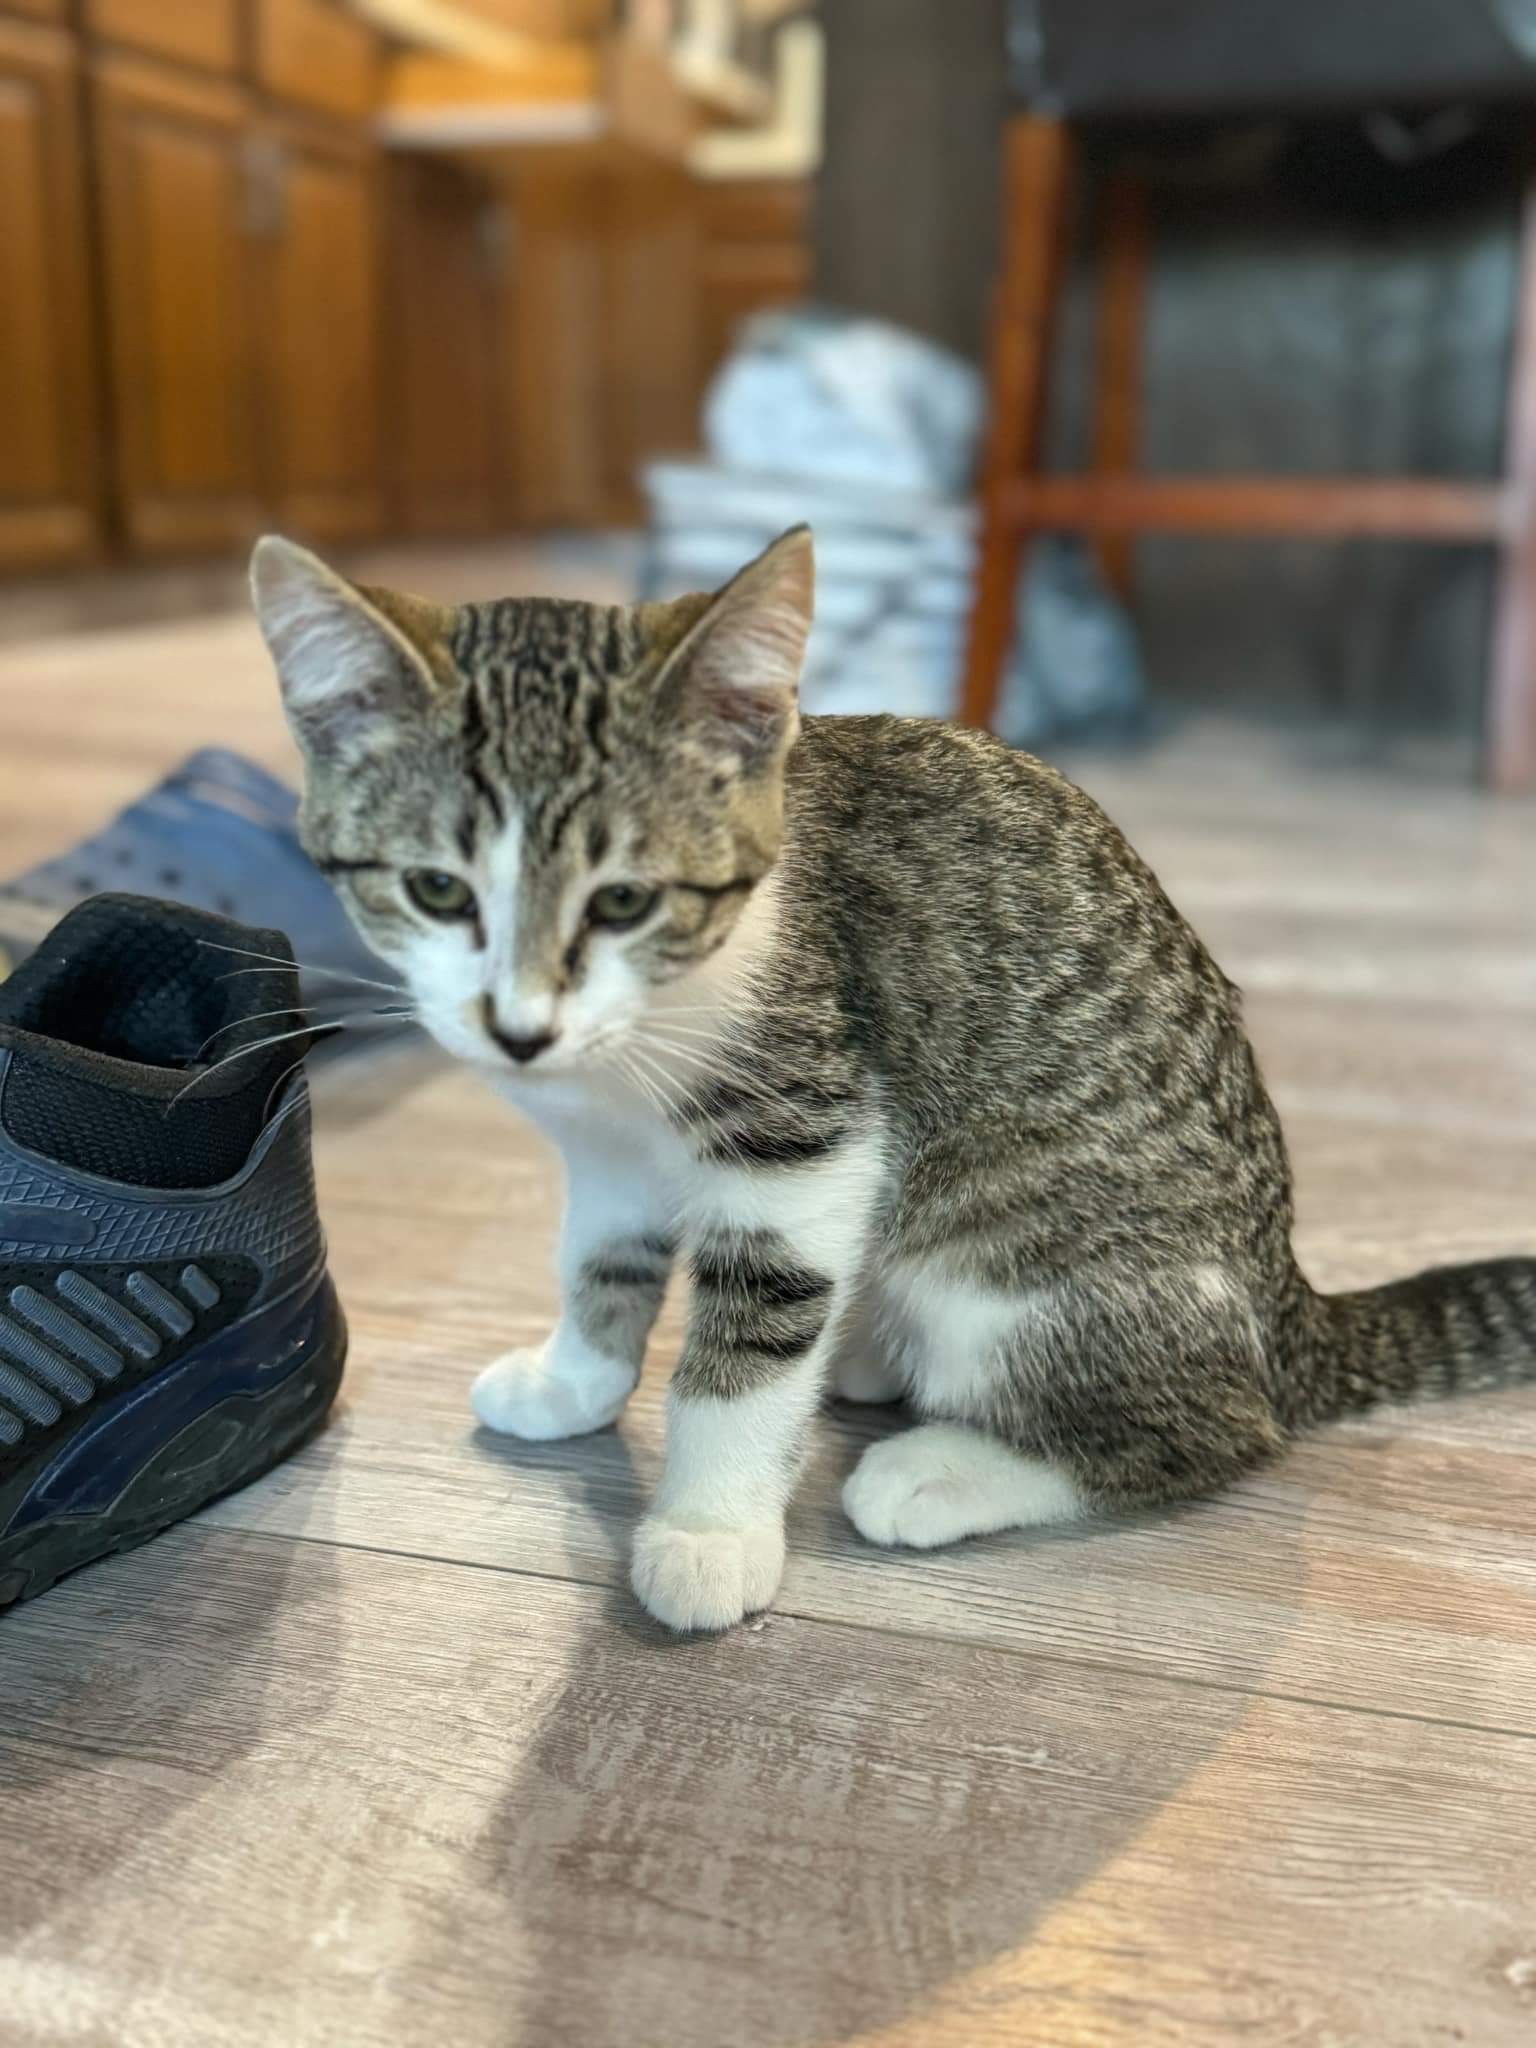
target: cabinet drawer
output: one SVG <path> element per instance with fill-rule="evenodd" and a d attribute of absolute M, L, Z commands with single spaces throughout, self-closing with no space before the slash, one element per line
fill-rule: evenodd
<path fill-rule="evenodd" d="M 257 82 L 271 95 L 344 118 L 361 119 L 371 114 L 377 101 L 379 80 L 377 43 L 371 31 L 328 0 L 255 0 L 255 69 Z"/>
<path fill-rule="evenodd" d="M 83 15 L 85 27 L 97 36 L 209 70 L 232 74 L 239 64 L 239 0 L 85 0 Z"/>

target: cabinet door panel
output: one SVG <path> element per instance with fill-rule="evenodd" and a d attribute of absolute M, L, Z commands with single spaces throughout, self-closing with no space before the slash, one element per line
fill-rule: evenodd
<path fill-rule="evenodd" d="M 95 457 L 98 420 L 90 328 L 73 54 L 65 36 L 0 20 L 0 419 L 0 565 L 20 567 L 82 558 L 97 545 Z"/>
<path fill-rule="evenodd" d="M 240 94 L 156 73 L 152 67 L 109 63 L 98 76 L 107 290 L 120 485 L 127 536 L 139 548 L 150 550 L 219 545 L 247 538 L 261 528 L 256 468 L 246 108 Z"/>
<path fill-rule="evenodd" d="M 331 151 L 321 143 L 290 139 L 285 143 L 279 227 L 269 246 L 271 289 L 267 301 L 265 407 L 271 462 L 270 491 L 279 520 L 322 540 L 376 531 L 380 516 L 377 404 L 378 263 L 376 181 L 372 158 Z"/>
<path fill-rule="evenodd" d="M 497 279 L 509 237 L 499 200 L 458 168 L 408 156 L 387 167 L 388 313 L 384 331 L 388 402 L 383 454 L 390 485 L 392 522 L 413 533 L 481 531 L 496 524 L 499 500 L 500 379 L 498 361 Z"/>
<path fill-rule="evenodd" d="M 255 0 L 255 62 L 257 82 L 271 95 L 347 119 L 360 120 L 373 113 L 379 88 L 378 46 L 372 32 L 334 0 Z"/>

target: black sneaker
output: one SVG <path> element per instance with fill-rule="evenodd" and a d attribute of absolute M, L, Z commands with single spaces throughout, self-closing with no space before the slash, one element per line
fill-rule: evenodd
<path fill-rule="evenodd" d="M 133 896 L 97 896 L 70 913 L 0 988 L 0 1606 L 41 1593 L 75 1567 L 138 1543 L 272 1467 L 320 1426 L 338 1389 L 346 1347 L 345 1325 L 327 1271 L 313 1183 L 298 982 L 284 935 Z"/>

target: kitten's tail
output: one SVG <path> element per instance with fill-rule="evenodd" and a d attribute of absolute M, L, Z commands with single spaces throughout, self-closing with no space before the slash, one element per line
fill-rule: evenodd
<path fill-rule="evenodd" d="M 1367 1291 L 1312 1297 L 1306 1305 L 1313 1358 L 1311 1420 L 1320 1420 L 1380 1401 L 1427 1398 L 1487 1390 L 1536 1378 L 1536 1258 L 1512 1258 L 1432 1269 Z"/>

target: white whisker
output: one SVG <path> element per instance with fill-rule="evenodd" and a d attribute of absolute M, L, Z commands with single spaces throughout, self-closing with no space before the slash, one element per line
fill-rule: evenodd
<path fill-rule="evenodd" d="M 197 1062 L 218 1037 L 249 1023 L 305 1014 L 303 1005 L 286 1005 L 281 1008 L 235 1018 L 221 1026 L 204 1040 L 192 1057 L 192 1064 Z"/>
<path fill-rule="evenodd" d="M 307 1055 L 307 1050 L 280 1075 L 269 1090 L 263 1109 L 264 1122 L 271 1112 L 272 1104 L 281 1089 L 302 1066 Z M 269 1128 L 274 1128 L 296 1112 L 308 1098 L 306 1090 L 297 1090 L 291 1102 L 282 1109 Z"/>
<path fill-rule="evenodd" d="M 665 1117 L 666 1112 L 652 1085 L 638 1069 L 633 1066 L 622 1050 L 614 1048 L 613 1065 L 622 1078 L 637 1089 L 658 1114 Z"/>
<path fill-rule="evenodd" d="M 168 1104 L 166 1114 L 170 1115 L 180 1103 L 197 1085 L 236 1060 L 265 1050 L 271 1047 L 298 1038 L 346 1028 L 339 1022 L 315 1026 L 305 1025 L 291 1031 L 271 1035 L 249 1046 L 238 1048 L 206 1068 L 200 1069 Z"/>
<path fill-rule="evenodd" d="M 672 1087 L 672 1079 L 654 1058 L 649 1055 L 638 1042 L 632 1040 L 626 1048 L 633 1062 L 642 1063 L 651 1076 L 655 1089 L 661 1100 L 663 1115 L 670 1121 L 676 1118 L 682 1099 L 681 1092 L 674 1094 Z"/>
<path fill-rule="evenodd" d="M 699 1027 L 675 1024 L 670 1018 L 663 1016 L 652 1019 L 648 1017 L 645 1021 L 646 1027 L 670 1035 L 716 1045 L 728 1045 L 730 1041 L 727 1035 L 718 1030 L 711 1030 Z"/>
<path fill-rule="evenodd" d="M 301 961 L 296 964 L 301 975 L 338 980 L 359 988 L 374 989 L 391 994 L 399 993 L 404 985 L 399 982 L 389 982 L 359 975 L 349 970 L 331 967 L 317 967 Z M 271 971 L 268 965 L 233 970 L 216 978 L 221 981 Z M 270 966 L 289 965 L 273 960 Z"/>
<path fill-rule="evenodd" d="M 238 1017 L 224 1024 L 206 1038 L 193 1056 L 193 1062 L 198 1061 L 218 1037 L 247 1024 L 282 1017 L 303 1016 L 308 1018 L 306 1028 L 314 1030 L 341 1028 L 376 1020 L 391 1022 L 415 1018 L 414 1006 L 406 1006 L 390 1009 L 381 1006 L 370 1010 L 355 1008 L 335 1016 L 321 1017 L 313 1014 L 302 1003 Z"/>

